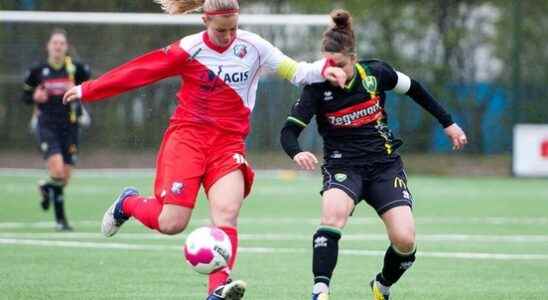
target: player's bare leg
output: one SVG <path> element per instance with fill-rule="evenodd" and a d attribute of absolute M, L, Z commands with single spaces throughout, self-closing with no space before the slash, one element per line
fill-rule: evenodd
<path fill-rule="evenodd" d="M 372 288 L 375 300 L 389 300 L 390 287 L 398 281 L 407 269 L 411 267 L 415 260 L 416 245 L 415 242 L 415 223 L 410 206 L 400 206 L 391 209 L 382 215 L 382 219 L 385 225 L 391 244 L 386 253 L 384 259 L 384 265 L 382 270 L 371 283 Z"/>
<path fill-rule="evenodd" d="M 126 187 L 116 199 L 109 209 L 105 212 L 102 223 L 102 232 L 106 237 L 110 237 L 116 234 L 120 228 L 131 216 L 139 220 L 142 224 L 151 229 L 156 230 L 164 234 L 171 235 L 179 234 L 185 230 L 190 220 L 192 213 L 192 209 L 186 207 L 170 204 L 163 204 L 160 199 L 153 197 L 142 197 L 134 187 Z"/>
<path fill-rule="evenodd" d="M 232 245 L 232 254 L 227 268 L 210 275 L 209 280 L 209 291 L 210 295 L 207 300 L 216 300 L 220 299 L 237 300 L 243 298 L 246 286 L 245 282 L 239 280 L 235 281 L 230 281 L 230 271 L 233 267 L 236 259 L 238 244 L 237 222 L 241 206 L 243 205 L 245 184 L 243 175 L 240 170 L 236 170 L 222 177 L 209 189 L 208 194 L 210 209 L 210 215 L 213 225 L 223 230 L 230 238 Z"/>
<path fill-rule="evenodd" d="M 323 193 L 322 202 L 322 209 L 321 224 L 313 238 L 313 265 L 314 283 L 312 295 L 312 300 L 327 300 L 329 297 L 329 286 L 332 275 L 337 263 L 338 255 L 338 242 L 341 237 L 341 231 L 347 223 L 349 216 L 354 208 L 354 201 L 343 191 L 336 188 L 327 190 Z"/>
<path fill-rule="evenodd" d="M 158 222 L 159 222 L 159 231 L 164 234 L 171 235 L 182 233 L 186 228 L 190 220 L 192 213 L 192 209 L 186 207 L 175 205 L 169 204 L 165 204 L 162 209 Z"/>

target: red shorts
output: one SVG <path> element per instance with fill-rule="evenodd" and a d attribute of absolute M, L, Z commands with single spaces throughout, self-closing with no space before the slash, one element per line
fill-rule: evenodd
<path fill-rule="evenodd" d="M 176 123 L 171 123 L 165 134 L 157 158 L 155 188 L 155 196 L 166 204 L 172 204 L 194 209 L 198 192 L 201 184 L 204 186 L 206 193 L 217 180 L 238 169 L 242 171 L 245 183 L 245 196 L 249 196 L 254 178 L 254 172 L 245 159 L 245 148 L 244 137 L 220 131 L 219 129 L 200 126 Z"/>

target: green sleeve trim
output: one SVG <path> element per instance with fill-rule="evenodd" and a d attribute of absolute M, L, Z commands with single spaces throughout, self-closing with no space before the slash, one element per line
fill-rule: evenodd
<path fill-rule="evenodd" d="M 342 231 L 338 228 L 330 226 L 328 226 L 322 225 L 318 227 L 318 230 L 327 231 L 336 234 L 340 236 L 342 236 Z"/>
<path fill-rule="evenodd" d="M 301 127 L 306 127 L 309 125 L 304 122 L 294 117 L 288 117 L 288 121 L 291 121 L 297 123 L 297 124 L 303 126 Z"/>

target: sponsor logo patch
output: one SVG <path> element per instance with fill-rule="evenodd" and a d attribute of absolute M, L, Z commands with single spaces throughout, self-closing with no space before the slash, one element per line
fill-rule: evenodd
<path fill-rule="evenodd" d="M 65 78 L 58 78 L 45 80 L 43 84 L 49 95 L 61 96 L 62 95 L 73 85 L 72 81 L 67 77 Z"/>
<path fill-rule="evenodd" d="M 245 158 L 242 154 L 237 153 L 233 155 L 233 158 L 236 163 L 240 165 L 244 164 L 246 165 L 248 164 Z"/>
<path fill-rule="evenodd" d="M 324 94 L 324 101 L 330 101 L 334 99 L 333 94 L 333 92 L 331 91 L 325 91 Z"/>
<path fill-rule="evenodd" d="M 248 52 L 247 50 L 247 46 L 240 44 L 236 45 L 235 44 L 234 51 L 234 55 L 242 59 L 246 56 Z"/>
<path fill-rule="evenodd" d="M 337 175 L 336 173 L 334 177 L 336 181 L 340 182 L 344 182 L 348 177 L 347 175 L 342 173 L 338 173 Z"/>
<path fill-rule="evenodd" d="M 383 109 L 380 104 L 380 98 L 377 96 L 372 99 L 346 108 L 336 112 L 327 113 L 326 115 L 327 119 L 332 126 L 339 127 L 359 127 L 372 122 L 376 121 L 381 118 L 383 113 Z"/>
<path fill-rule="evenodd" d="M 184 186 L 184 184 L 180 182 L 175 182 L 172 184 L 171 191 L 172 193 L 176 195 L 180 195 L 182 193 Z"/>
<path fill-rule="evenodd" d="M 411 267 L 413 264 L 413 262 L 405 262 L 401 263 L 400 267 L 402 270 L 406 270 L 410 268 L 411 268 Z"/>
<path fill-rule="evenodd" d="M 225 73 L 224 76 L 224 82 L 229 83 L 237 83 L 246 82 L 249 78 L 249 71 L 247 71 L 245 72 Z"/>
<path fill-rule="evenodd" d="M 314 248 L 327 247 L 327 238 L 322 236 L 318 237 L 314 240 Z"/>
<path fill-rule="evenodd" d="M 370 93 L 375 93 L 377 90 L 377 81 L 375 77 L 373 76 L 367 76 L 362 82 L 363 85 L 366 90 Z"/>
<path fill-rule="evenodd" d="M 341 159 L 343 155 L 338 151 L 334 151 L 330 156 L 331 158 L 336 159 Z"/>
<path fill-rule="evenodd" d="M 399 177 L 395 177 L 394 182 L 394 188 L 407 189 L 407 187 L 406 183 L 403 179 Z"/>

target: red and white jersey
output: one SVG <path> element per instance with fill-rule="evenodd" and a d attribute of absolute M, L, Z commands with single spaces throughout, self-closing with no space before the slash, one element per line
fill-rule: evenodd
<path fill-rule="evenodd" d="M 165 78 L 179 75 L 182 80 L 182 86 L 177 95 L 180 102 L 171 120 L 201 124 L 244 135 L 249 132 L 250 114 L 255 105 L 259 77 L 266 72 L 274 72 L 295 84 L 308 84 L 325 81 L 322 74 L 326 66 L 325 60 L 320 60 L 313 63 L 297 63 L 285 55 L 277 48 L 256 34 L 247 31 L 239 30 L 232 44 L 225 48 L 218 47 L 209 40 L 207 33 L 203 32 L 186 37 L 165 48 L 148 53 L 110 71 L 97 79 L 86 82 L 81 86 L 81 98 L 88 103 L 120 94 L 126 91 L 147 85 Z"/>

